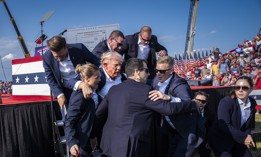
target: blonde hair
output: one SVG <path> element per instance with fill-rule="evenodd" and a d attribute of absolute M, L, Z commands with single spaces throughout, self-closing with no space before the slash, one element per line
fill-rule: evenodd
<path fill-rule="evenodd" d="M 110 52 L 106 52 L 102 54 L 101 59 L 101 65 L 103 65 L 103 63 L 109 63 L 112 59 L 116 59 L 120 60 L 121 64 L 123 62 L 123 58 L 122 57 L 118 52 L 112 51 Z"/>
<path fill-rule="evenodd" d="M 89 78 L 98 72 L 99 71 L 98 67 L 93 64 L 89 63 L 88 63 L 81 65 L 79 64 L 76 66 L 75 71 L 77 73 L 80 75 L 82 81 L 85 77 L 87 77 Z"/>

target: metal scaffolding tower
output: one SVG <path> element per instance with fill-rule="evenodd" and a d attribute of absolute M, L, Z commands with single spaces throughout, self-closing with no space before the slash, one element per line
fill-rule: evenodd
<path fill-rule="evenodd" d="M 198 8 L 199 0 L 191 0 L 189 16 L 188 20 L 188 24 L 187 31 L 185 47 L 184 56 L 187 55 L 191 54 L 193 50 L 194 44 L 194 39 L 196 26 L 196 22 L 197 12 Z"/>

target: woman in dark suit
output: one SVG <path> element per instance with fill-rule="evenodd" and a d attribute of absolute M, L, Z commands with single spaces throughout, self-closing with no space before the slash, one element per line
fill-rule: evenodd
<path fill-rule="evenodd" d="M 81 90 L 73 91 L 70 99 L 66 117 L 65 122 L 65 132 L 67 144 L 69 148 L 72 155 L 77 156 L 86 157 L 88 154 L 87 148 L 87 144 L 89 140 L 91 130 L 93 125 L 95 114 L 95 107 L 98 103 L 98 97 L 90 99 L 85 99 Z M 83 82 L 87 84 L 93 89 L 97 88 L 100 81 L 100 75 L 98 67 L 92 64 L 88 63 L 83 65 L 77 65 L 77 66 L 75 71 L 80 75 Z"/>
<path fill-rule="evenodd" d="M 222 99 L 219 104 L 218 109 L 216 122 L 213 125 L 209 132 L 208 137 L 209 143 L 212 148 L 214 152 L 216 157 L 250 157 L 252 156 L 249 148 L 256 147 L 251 135 L 251 131 L 255 126 L 255 115 L 256 109 L 255 111 L 256 102 L 253 98 L 249 97 L 249 93 L 250 93 L 253 87 L 253 83 L 251 79 L 247 76 L 243 76 L 238 78 L 234 87 L 234 91 L 232 92 L 230 98 L 229 96 Z"/>

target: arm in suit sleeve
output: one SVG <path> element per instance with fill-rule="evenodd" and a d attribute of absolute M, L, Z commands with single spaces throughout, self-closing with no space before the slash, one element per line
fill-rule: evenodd
<path fill-rule="evenodd" d="M 177 83 L 180 84 L 173 89 L 172 90 L 169 94 L 171 94 L 171 96 L 177 97 L 181 99 L 182 100 L 187 100 L 185 101 L 191 100 L 191 90 L 188 84 L 184 83 L 180 82 L 182 83 Z"/>
<path fill-rule="evenodd" d="M 158 52 L 162 50 L 165 50 L 167 52 L 167 49 L 158 42 L 157 36 L 153 35 L 152 37 L 153 39 L 154 44 L 155 42 L 155 48 L 156 52 Z M 169 53 L 167 53 L 167 54 L 168 54 Z"/>
<path fill-rule="evenodd" d="M 54 74 L 50 65 L 50 59 L 48 63 L 47 59 L 48 61 L 47 56 L 43 55 L 43 66 L 45 70 L 46 78 L 47 76 L 47 81 L 55 97 L 56 97 L 62 93 L 63 93 L 63 89 L 59 86 L 57 80 L 55 78 Z"/>
<path fill-rule="evenodd" d="M 73 90 L 77 90 L 78 89 L 74 89 L 76 82 L 81 81 L 79 74 L 76 78 L 72 78 L 68 80 L 63 79 L 63 86 L 69 89 Z"/>
<path fill-rule="evenodd" d="M 70 101 L 66 117 L 65 121 L 65 125 L 64 127 L 67 144 L 69 148 L 69 149 L 75 144 L 79 145 L 79 139 L 76 138 L 77 130 L 76 132 L 77 124 L 78 122 L 81 117 L 81 105 L 87 105 L 83 103 L 84 101 L 82 97 L 76 96 L 74 95 Z"/>
<path fill-rule="evenodd" d="M 91 136 L 93 137 L 97 136 L 101 132 L 104 125 L 107 119 L 108 113 L 108 106 L 107 95 L 109 94 L 107 94 L 99 105 L 96 111 L 95 116 L 96 114 L 95 119 L 93 127 Z"/>
<path fill-rule="evenodd" d="M 183 113 L 197 112 L 197 110 L 196 103 L 192 101 L 188 101 L 174 102 L 160 100 L 156 101 L 152 101 L 148 99 L 145 104 L 145 105 L 147 108 L 159 113 L 163 114 L 164 115 L 171 115 Z"/>
<path fill-rule="evenodd" d="M 239 143 L 243 143 L 246 137 L 247 137 L 247 133 L 246 132 L 242 132 L 241 130 L 236 128 L 232 125 L 231 116 L 231 111 L 234 104 L 234 100 L 230 98 L 226 97 L 220 101 L 218 108 L 218 126 L 219 130 L 226 134 L 227 135 L 232 137 L 235 141 Z M 240 120 L 240 117 L 239 118 Z"/>
<path fill-rule="evenodd" d="M 98 57 L 93 54 L 93 53 L 88 50 L 86 46 L 83 45 L 82 48 L 83 52 L 84 52 L 82 57 L 84 57 L 86 61 L 91 63 L 97 66 L 98 68 L 100 65 L 100 61 Z"/>

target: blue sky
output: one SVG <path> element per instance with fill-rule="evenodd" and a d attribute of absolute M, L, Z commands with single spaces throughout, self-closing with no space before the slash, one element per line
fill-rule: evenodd
<path fill-rule="evenodd" d="M 40 19 L 49 11 L 56 11 L 44 24 L 44 33 L 50 37 L 59 33 L 66 29 L 84 26 L 92 26 L 114 24 L 119 24 L 122 32 L 126 35 L 132 34 L 139 31 L 140 27 L 144 25 L 152 26 L 153 34 L 157 35 L 160 43 L 166 47 L 172 56 L 176 53 L 182 53 L 185 48 L 185 40 L 187 28 L 190 0 L 152 0 L 148 1 L 142 0 L 122 1 L 118 0 L 102 1 L 95 1 L 79 0 L 75 1 L 69 0 L 28 0 L 24 1 L 20 0 L 5 0 L 25 41 L 28 49 L 32 55 L 34 54 L 35 40 L 40 34 Z M 194 49 L 208 49 L 212 47 L 219 47 L 223 53 L 234 48 L 245 39 L 252 39 L 261 27 L 261 20 L 260 16 L 261 0 L 220 0 L 216 1 L 210 0 L 200 0 L 199 4 L 196 28 L 196 34 L 194 40 Z M 11 23 L 3 4 L 0 1 L 0 53 L 7 80 L 11 80 L 11 60 L 24 57 L 23 52 L 18 42 L 16 33 Z M 2 66 L 0 69 L 0 80 L 4 80 Z"/>

